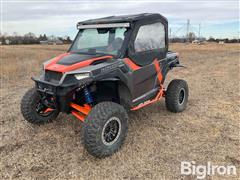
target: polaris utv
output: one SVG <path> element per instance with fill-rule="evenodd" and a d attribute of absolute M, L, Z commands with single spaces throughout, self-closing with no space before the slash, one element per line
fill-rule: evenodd
<path fill-rule="evenodd" d="M 178 79 L 171 81 L 166 90 L 163 85 L 167 72 L 175 67 L 180 67 L 178 54 L 168 51 L 168 23 L 167 19 L 159 14 L 150 14 L 146 13 L 142 14 L 123 16 L 112 16 L 103 18 L 84 21 L 77 24 L 78 34 L 67 52 L 47 61 L 43 65 L 43 71 L 39 78 L 32 78 L 35 83 L 35 87 L 27 91 L 22 99 L 21 106 L 21 111 L 25 119 L 29 122 L 35 124 L 40 124 L 52 121 L 58 116 L 59 112 L 63 112 L 74 116 L 79 120 L 83 122 L 83 143 L 89 153 L 99 158 L 109 156 L 118 150 L 122 144 L 126 136 L 128 128 L 128 117 L 127 112 L 137 110 L 158 101 L 165 96 L 166 108 L 172 112 L 180 112 L 185 109 L 188 99 L 188 87 L 186 81 Z"/>

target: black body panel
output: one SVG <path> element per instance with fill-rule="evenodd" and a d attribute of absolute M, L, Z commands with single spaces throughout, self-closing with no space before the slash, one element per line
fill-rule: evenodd
<path fill-rule="evenodd" d="M 137 70 L 132 73 L 133 85 L 133 97 L 134 99 L 152 90 L 154 87 L 156 76 L 156 72 L 155 68 L 153 64 L 151 64 Z"/>
<path fill-rule="evenodd" d="M 68 65 L 70 65 L 81 62 L 85 60 L 98 57 L 99 57 L 103 55 L 98 55 L 97 57 L 97 55 L 81 54 L 69 54 L 58 61 L 57 64 Z"/>
<path fill-rule="evenodd" d="M 161 19 L 167 22 L 167 19 L 163 16 L 159 14 L 145 13 L 141 13 L 143 14 L 126 15 L 118 16 L 112 16 L 101 18 L 88 20 L 80 22 L 78 22 L 78 25 L 83 25 L 98 24 L 113 23 L 117 23 L 128 22 L 132 23 L 136 21 L 143 21 L 148 22 L 149 20 L 156 19 Z"/>
<path fill-rule="evenodd" d="M 143 66 L 147 64 L 150 64 L 153 59 L 156 58 L 160 59 L 165 58 L 166 54 L 168 50 L 168 23 L 167 19 L 163 16 L 159 14 L 149 13 L 141 13 L 143 14 L 128 15 L 116 16 L 112 16 L 96 19 L 87 20 L 87 21 L 78 22 L 77 26 L 80 25 L 92 25 L 112 23 L 130 23 L 130 28 L 128 28 L 123 44 L 121 48 L 117 57 L 120 58 L 129 57 L 137 64 L 141 66 Z M 133 47 L 134 40 L 137 34 L 138 30 L 138 29 L 141 25 L 154 23 L 155 22 L 160 22 L 164 25 L 165 29 L 165 40 L 166 48 L 155 51 L 152 51 L 148 53 L 144 53 L 134 54 Z M 135 60 L 138 59 L 141 58 L 142 61 L 139 63 Z M 69 52 L 71 48 L 72 47 L 70 47 Z"/>

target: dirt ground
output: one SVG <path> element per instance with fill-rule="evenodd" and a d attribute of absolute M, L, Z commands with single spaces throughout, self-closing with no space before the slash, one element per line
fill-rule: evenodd
<path fill-rule="evenodd" d="M 62 114 L 52 123 L 41 126 L 34 126 L 25 122 L 20 112 L 20 100 L 27 89 L 33 86 L 33 82 L 29 79 L 33 75 L 39 75 L 42 62 L 66 50 L 68 46 L 49 46 L 45 45 L 17 46 L 1 46 L 1 68 L 0 72 L 1 84 L 1 92 L 0 107 L 1 111 L 0 126 L 0 157 L 0 179 L 132 179 L 195 179 L 195 176 L 184 176 L 180 174 L 180 161 L 194 161 L 198 164 L 205 164 L 209 161 L 216 165 L 235 165 L 237 169 L 237 176 L 210 176 L 206 179 L 240 179 L 240 91 L 239 87 L 240 48 L 238 44 L 226 44 L 222 45 L 216 44 L 195 45 L 175 44 L 169 49 L 180 52 L 181 61 L 187 68 L 177 68 L 168 74 L 166 85 L 174 78 L 182 78 L 188 82 L 190 91 L 188 107 L 184 112 L 176 114 L 166 111 L 164 99 L 157 103 L 135 112 L 129 113 L 130 123 L 129 132 L 125 142 L 119 152 L 106 159 L 97 159 L 88 154 L 81 143 L 81 122 L 69 115 Z"/>

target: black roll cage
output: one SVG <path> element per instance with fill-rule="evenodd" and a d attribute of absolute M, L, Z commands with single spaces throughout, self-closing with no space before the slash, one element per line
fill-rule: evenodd
<path fill-rule="evenodd" d="M 168 51 L 168 22 L 166 18 L 159 14 L 156 14 L 144 13 L 142 14 L 133 15 L 125 16 L 112 16 L 98 19 L 94 19 L 81 22 L 77 22 L 77 27 L 81 27 L 83 28 L 85 26 L 89 28 L 89 26 L 96 26 L 106 25 L 111 24 L 109 25 L 118 24 L 129 24 L 129 26 L 121 26 L 127 28 L 127 30 L 122 46 L 118 55 L 112 55 L 116 58 L 124 58 L 126 57 L 131 58 L 135 53 L 136 55 L 134 48 L 134 42 L 139 29 L 141 26 L 151 24 L 158 22 L 160 22 L 164 25 L 165 33 L 165 49 L 155 49 L 150 51 L 154 52 L 155 51 L 164 52 L 162 56 L 165 56 Z M 73 41 L 73 42 L 68 51 L 69 52 L 76 40 L 81 29 L 79 29 L 79 30 Z M 145 52 L 141 52 L 142 54 L 147 53 L 147 51 L 143 51 Z M 112 27 L 105 27 L 107 28 L 111 28 Z M 133 57 L 132 59 L 134 61 L 135 61 Z M 134 63 L 138 64 L 137 62 Z"/>

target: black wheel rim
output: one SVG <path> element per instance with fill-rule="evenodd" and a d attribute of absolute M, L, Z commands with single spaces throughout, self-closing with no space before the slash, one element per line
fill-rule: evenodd
<path fill-rule="evenodd" d="M 179 103 L 180 105 L 184 103 L 185 97 L 185 91 L 182 87 L 182 89 L 180 89 L 179 96 Z"/>
<path fill-rule="evenodd" d="M 114 117 L 113 117 L 109 119 L 106 123 L 103 128 L 102 135 L 102 140 L 105 145 L 111 145 L 116 142 L 120 134 L 121 128 L 121 123 L 119 119 L 120 118 Z"/>

